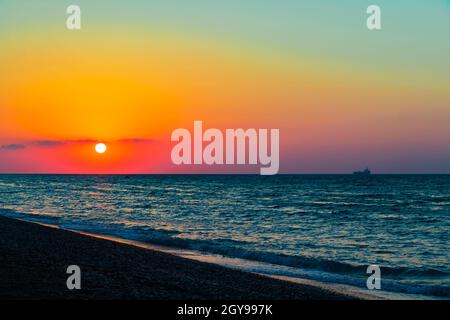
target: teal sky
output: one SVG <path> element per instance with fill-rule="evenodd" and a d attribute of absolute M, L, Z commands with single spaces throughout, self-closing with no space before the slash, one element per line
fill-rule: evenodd
<path fill-rule="evenodd" d="M 173 110 L 186 110 L 187 117 L 201 116 L 213 122 L 229 120 L 235 125 L 246 126 L 248 119 L 257 122 L 251 126 L 279 126 L 284 134 L 283 147 L 286 171 L 327 172 L 347 172 L 364 164 L 372 165 L 377 172 L 450 172 L 450 151 L 447 140 L 450 135 L 450 1 L 362 0 L 323 1 L 277 0 L 171 0 L 0 0 L 0 70 L 10 70 L 12 74 L 0 73 L 0 108 L 10 105 L 10 122 L 4 111 L 0 120 L 0 144 L 17 143 L 12 137 L 36 134 L 20 121 L 21 111 L 25 118 L 35 106 L 33 93 L 40 98 L 39 85 L 27 87 L 29 101 L 21 101 L 21 95 L 8 94 L 15 90 L 24 90 L 23 79 L 37 84 L 36 74 L 52 75 L 47 71 L 53 67 L 62 78 L 71 76 L 71 59 L 65 53 L 79 50 L 78 72 L 112 70 L 125 81 L 130 76 L 159 87 L 189 103 L 176 105 Z M 80 5 L 82 12 L 82 31 L 70 33 L 65 27 L 66 9 L 71 4 Z M 367 7 L 372 3 L 381 7 L 382 31 L 370 31 L 366 29 Z M 50 56 L 59 63 L 38 63 Z M 55 92 L 47 88 L 43 96 L 53 97 Z M 80 87 L 88 92 L 87 84 L 79 82 Z M 3 161 L 13 164 L 18 160 L 12 158 Z M 167 123 L 167 131 L 176 124 Z M 147 70 L 160 70 L 157 75 Z M 112 63 L 103 68 L 102 63 Z"/>
<path fill-rule="evenodd" d="M 27 24 L 41 24 L 50 27 L 59 25 L 64 17 L 60 13 L 70 4 L 77 4 L 82 7 L 84 30 L 98 28 L 115 30 L 140 28 L 144 35 L 148 29 L 185 34 L 188 37 L 203 37 L 217 41 L 228 41 L 241 43 L 245 47 L 252 46 L 266 50 L 272 50 L 294 55 L 299 51 L 318 56 L 331 56 L 338 61 L 366 64 L 381 63 L 387 66 L 420 68 L 424 72 L 431 69 L 437 76 L 445 74 L 445 67 L 450 68 L 450 4 L 449 0 L 413 1 L 400 0 L 392 1 L 381 0 L 377 1 L 346 0 L 338 1 L 314 1 L 280 0 L 275 1 L 245 0 L 210 1 L 206 0 L 177 1 L 165 0 L 104 1 L 98 0 L 59 1 L 51 0 L 1 0 L 0 5 L 0 24 L 4 36 L 22 28 L 27 29 Z M 365 27 L 366 9 L 369 4 L 378 4 L 382 9 L 383 31 L 369 34 Z"/>

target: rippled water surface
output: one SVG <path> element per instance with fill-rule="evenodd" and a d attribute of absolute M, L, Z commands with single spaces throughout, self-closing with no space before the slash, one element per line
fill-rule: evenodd
<path fill-rule="evenodd" d="M 83 176 L 59 175 L 0 175 L 0 214 L 59 225 L 63 227 L 117 236 L 130 239 L 236 257 L 306 270 L 305 276 L 316 279 L 365 286 L 366 269 L 369 264 L 378 264 L 382 267 L 383 288 L 387 290 L 450 297 L 450 175 L 417 176 L 409 175 L 388 176 L 306 175 L 255 176 L 207 175 L 166 175 L 120 176 L 95 175 Z"/>

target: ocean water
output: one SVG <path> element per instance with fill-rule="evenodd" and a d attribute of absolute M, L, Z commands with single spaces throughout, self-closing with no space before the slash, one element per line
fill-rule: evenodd
<path fill-rule="evenodd" d="M 148 175 L 126 176 L 102 175 L 0 175 L 0 214 L 72 229 L 228 257 L 264 263 L 266 273 L 299 277 L 366 288 L 366 266 L 376 264 L 381 267 L 382 287 L 384 291 L 423 295 L 431 297 L 450 297 L 450 175 L 380 175 L 364 176 L 342 175 L 289 175 L 267 176 L 245 175 Z"/>

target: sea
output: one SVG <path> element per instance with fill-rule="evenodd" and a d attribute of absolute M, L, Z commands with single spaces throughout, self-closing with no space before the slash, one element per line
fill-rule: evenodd
<path fill-rule="evenodd" d="M 392 297 L 414 297 L 436 299 L 450 299 L 450 175 L 282 175 L 270 176 L 248 175 L 0 175 L 0 215 L 57 226 L 63 228 L 126 239 L 160 246 L 177 251 L 210 258 L 205 260 L 240 269 L 272 275 L 317 281 L 322 283 L 343 285 L 367 291 L 368 266 L 376 265 L 380 267 L 381 292 Z"/>

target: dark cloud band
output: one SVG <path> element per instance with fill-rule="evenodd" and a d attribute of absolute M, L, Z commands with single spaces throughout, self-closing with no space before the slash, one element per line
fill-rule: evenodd
<path fill-rule="evenodd" d="M 73 143 L 75 144 L 82 143 L 80 144 L 87 143 L 95 143 L 100 141 L 90 139 L 82 139 L 78 140 L 43 140 L 31 141 L 27 143 L 21 144 L 18 143 L 2 145 L 1 144 L 0 149 L 9 150 L 19 150 L 27 148 L 29 146 L 44 148 L 56 148 L 64 145 Z M 129 138 L 126 139 L 122 139 L 111 141 L 109 142 L 115 142 L 136 143 L 153 143 L 157 141 L 155 140 L 151 139 Z M 108 143 L 108 141 L 105 142 Z"/>
<path fill-rule="evenodd" d="M 25 149 L 26 147 L 26 145 L 22 144 L 6 144 L 8 145 L 4 145 L 0 146 L 0 149 L 11 150 L 18 150 Z"/>

